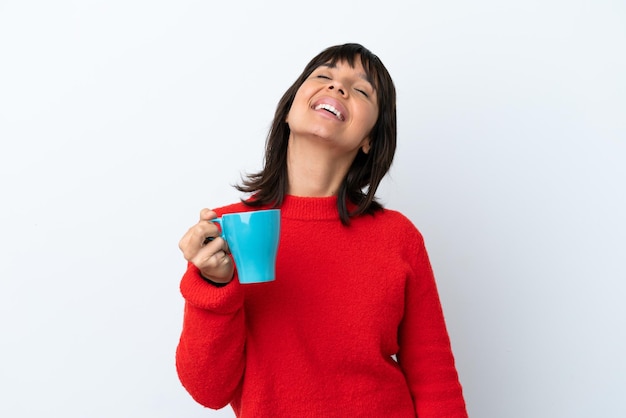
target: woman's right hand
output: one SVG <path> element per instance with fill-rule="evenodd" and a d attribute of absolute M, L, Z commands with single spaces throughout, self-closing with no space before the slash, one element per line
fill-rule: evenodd
<path fill-rule="evenodd" d="M 201 210 L 199 222 L 191 227 L 180 240 L 179 247 L 183 254 L 185 259 L 195 265 L 200 271 L 205 278 L 218 283 L 227 283 L 233 278 L 234 272 L 234 265 L 226 241 L 220 237 L 219 229 L 215 223 L 211 221 L 217 216 L 215 212 L 209 209 L 205 208 Z"/>

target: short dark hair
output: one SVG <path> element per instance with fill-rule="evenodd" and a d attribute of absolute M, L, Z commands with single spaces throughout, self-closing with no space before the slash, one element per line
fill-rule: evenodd
<path fill-rule="evenodd" d="M 240 191 L 254 194 L 254 199 L 244 200 L 247 205 L 254 206 L 271 205 L 276 208 L 281 205 L 287 193 L 288 184 L 287 163 L 287 151 L 290 129 L 286 121 L 297 91 L 315 69 L 324 64 L 334 64 L 343 60 L 353 67 L 358 56 L 367 76 L 371 80 L 376 93 L 379 110 L 378 117 L 370 136 L 370 149 L 367 154 L 359 150 L 338 191 L 337 202 L 339 217 L 343 224 L 349 225 L 351 217 L 366 213 L 371 214 L 382 209 L 382 205 L 375 199 L 375 193 L 381 181 L 391 166 L 395 152 L 397 131 L 396 116 L 396 96 L 395 87 L 387 70 L 378 57 L 362 45 L 353 43 L 328 47 L 311 60 L 297 79 L 288 89 L 279 101 L 266 141 L 264 167 L 260 172 L 247 175 L 236 188 Z M 348 210 L 347 200 L 356 206 L 352 211 Z"/>

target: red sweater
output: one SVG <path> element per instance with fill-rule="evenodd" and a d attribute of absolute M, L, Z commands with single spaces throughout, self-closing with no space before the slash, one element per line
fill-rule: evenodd
<path fill-rule="evenodd" d="M 422 237 L 412 223 L 400 213 L 387 209 L 376 214 L 357 217 L 347 228 L 339 221 L 335 198 L 304 198 L 288 196 L 281 208 L 281 232 L 275 282 L 241 285 L 236 279 L 222 288 L 204 281 L 193 264 L 189 266 L 181 281 L 181 289 L 185 302 L 184 323 L 176 355 L 177 371 L 182 384 L 198 403 L 217 410 L 230 403 L 238 417 L 386 417 L 453 418 L 468 417 L 432 271 Z M 216 210 L 219 214 L 252 210 L 239 203 Z"/>

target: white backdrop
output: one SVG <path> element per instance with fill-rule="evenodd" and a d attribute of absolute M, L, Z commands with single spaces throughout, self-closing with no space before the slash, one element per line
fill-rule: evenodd
<path fill-rule="evenodd" d="M 289 0 L 236 2 L 119 0 L 59 1 L 0 0 L 0 257 L 0 417 L 232 417 L 230 408 L 215 412 L 196 405 L 179 384 L 174 367 L 174 353 L 181 325 L 183 302 L 177 287 L 185 266 L 176 244 L 202 207 L 223 205 L 240 198 L 232 186 L 243 172 L 260 168 L 265 137 L 278 99 L 312 57 L 328 45 L 359 41 L 379 55 L 390 71 L 398 88 L 399 144 L 397 158 L 379 196 L 388 206 L 406 212 L 425 236 L 436 274 L 470 415 L 475 418 L 625 417 L 626 381 L 626 244 L 626 7 L 623 1 L 497 0 L 419 2 L 366 0 L 331 3 L 300 3 Z"/>

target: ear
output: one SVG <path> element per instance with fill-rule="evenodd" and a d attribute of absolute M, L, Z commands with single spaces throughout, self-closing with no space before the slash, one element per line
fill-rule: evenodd
<path fill-rule="evenodd" d="M 366 137 L 363 141 L 361 147 L 361 149 L 364 154 L 368 154 L 371 148 L 370 141 L 369 137 Z"/>

